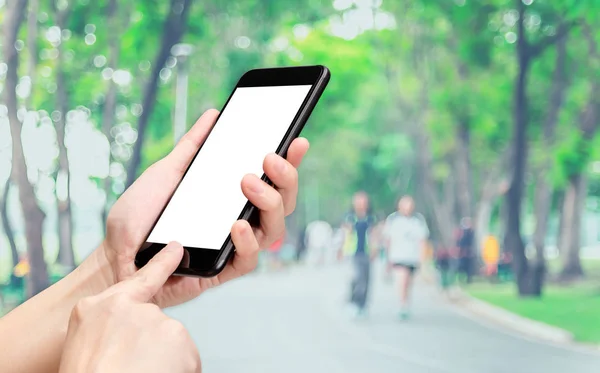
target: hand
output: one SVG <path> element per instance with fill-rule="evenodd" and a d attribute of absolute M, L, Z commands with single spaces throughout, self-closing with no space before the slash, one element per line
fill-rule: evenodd
<path fill-rule="evenodd" d="M 245 220 L 238 221 L 232 226 L 231 235 L 236 249 L 234 258 L 219 275 L 212 278 L 172 277 L 154 297 L 154 301 L 161 307 L 172 306 L 194 298 L 207 289 L 243 275 L 253 270 L 257 265 L 259 249 L 267 247 L 283 236 L 285 229 L 284 217 L 292 213 L 295 208 L 298 188 L 298 176 L 297 169 L 310 144 L 304 139 L 295 139 L 288 150 L 287 161 L 275 154 L 268 155 L 265 159 L 263 166 L 264 171 L 277 188 L 271 187 L 255 175 L 247 175 L 241 182 L 241 187 L 244 194 L 260 211 L 260 226 L 254 229 Z M 135 255 L 179 182 L 191 161 L 212 127 L 218 115 L 217 110 L 208 110 L 181 140 L 170 154 L 147 169 L 113 206 L 108 217 L 106 238 L 101 247 L 112 271 L 112 281 L 118 282 L 130 277 L 137 271 L 134 261 Z M 251 185 L 263 186 L 263 193 L 257 194 L 252 191 Z"/>
<path fill-rule="evenodd" d="M 72 312 L 60 364 L 59 373 L 84 372 L 112 372 L 149 373 L 158 372 L 193 373 L 201 371 L 199 354 L 190 336 L 181 323 L 169 318 L 154 304 L 147 303 L 161 288 L 178 265 L 183 255 L 183 247 L 177 244 L 171 243 L 154 257 L 147 265 L 127 280 L 111 287 L 98 295 L 80 300 Z"/>

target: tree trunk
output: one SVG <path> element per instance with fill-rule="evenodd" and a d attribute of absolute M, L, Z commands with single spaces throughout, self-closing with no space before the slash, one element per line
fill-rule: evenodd
<path fill-rule="evenodd" d="M 2 199 L 0 201 L 0 217 L 2 221 L 2 226 L 8 241 L 11 254 L 12 263 L 13 269 L 19 262 L 19 254 L 17 250 L 13 229 L 8 214 L 8 198 L 11 185 L 10 177 L 6 182 L 3 191 Z"/>
<path fill-rule="evenodd" d="M 30 269 L 27 285 L 27 293 L 29 297 L 33 296 L 45 289 L 49 284 L 48 273 L 44 257 L 42 234 L 45 215 L 38 205 L 33 186 L 28 179 L 25 159 L 21 139 L 22 125 L 17 116 L 18 104 L 16 93 L 16 87 L 18 83 L 18 72 L 19 59 L 18 52 L 14 47 L 27 5 L 27 0 L 15 0 L 7 4 L 4 21 L 3 32 L 4 39 L 2 44 L 4 57 L 7 64 L 7 70 L 4 90 L 12 141 L 12 165 L 11 178 L 17 184 L 25 222 L 25 228 Z"/>
<path fill-rule="evenodd" d="M 482 198 L 478 203 L 474 219 L 474 223 L 476 240 L 477 247 L 481 247 L 485 239 L 490 233 L 490 227 L 493 208 L 493 204 L 494 200 L 490 197 L 491 198 Z"/>
<path fill-rule="evenodd" d="M 564 217 L 560 248 L 563 267 L 559 277 L 564 280 L 571 280 L 583 277 L 584 273 L 580 259 L 581 234 L 582 230 L 581 222 L 587 194 L 585 171 L 591 151 L 592 141 L 599 127 L 600 93 L 600 82 L 597 77 L 591 84 L 589 99 L 580 115 L 581 146 L 577 150 L 585 155 L 578 170 L 570 176 L 565 196 L 563 211 Z M 589 60 L 597 63 L 600 58 L 594 38 L 589 25 L 585 24 L 583 28 L 583 33 L 589 44 Z"/>
<path fill-rule="evenodd" d="M 417 158 L 418 165 L 417 170 L 417 178 L 420 182 L 422 195 L 429 205 L 429 209 L 432 213 L 435 225 L 438 229 L 442 245 L 446 248 L 454 247 L 453 224 L 453 215 L 450 208 L 453 202 L 451 199 L 456 193 L 444 193 L 450 195 L 448 199 L 442 202 L 439 197 L 435 181 L 431 173 L 432 166 L 429 151 L 429 146 L 426 136 L 422 131 L 418 131 L 417 136 L 418 151 Z"/>
<path fill-rule="evenodd" d="M 513 265 L 517 280 L 518 291 L 521 296 L 532 295 L 539 297 L 541 288 L 541 279 L 536 277 L 540 270 L 536 264 L 533 273 L 529 274 L 529 265 L 526 255 L 520 229 L 520 218 L 528 155 L 527 129 L 529 120 L 529 104 L 526 91 L 529 72 L 532 61 L 538 57 L 548 48 L 564 38 L 575 23 L 560 23 L 555 34 L 544 38 L 535 44 L 531 44 L 526 40 L 525 21 L 526 6 L 522 0 L 514 0 L 519 15 L 517 23 L 517 44 L 516 49 L 517 53 L 518 72 L 515 83 L 513 98 L 513 118 L 514 122 L 512 146 L 512 163 L 513 167 L 511 181 L 506 198 L 506 228 L 505 247 L 513 253 Z M 537 290 L 536 283 L 540 284 Z"/>
<path fill-rule="evenodd" d="M 491 219 L 497 200 L 506 193 L 508 185 L 506 178 L 507 167 L 510 160 L 510 152 L 505 148 L 500 154 L 495 164 L 489 165 L 484 172 L 482 185 L 475 211 L 474 224 L 476 242 L 479 248 L 482 247 L 485 239 L 490 233 Z M 504 206 L 500 203 L 500 221 L 504 221 L 502 211 Z M 503 231 L 499 231 L 497 236 L 502 236 Z"/>
<path fill-rule="evenodd" d="M 514 122 L 512 146 L 512 171 L 511 182 L 506 197 L 506 234 L 504 243 L 506 247 L 513 255 L 513 265 L 516 276 L 519 295 L 526 295 L 530 293 L 528 287 L 528 263 L 525 251 L 525 247 L 521 235 L 521 217 L 522 197 L 524 186 L 528 152 L 527 134 L 528 116 L 528 104 L 526 92 L 527 82 L 530 64 L 523 20 L 525 8 L 521 0 L 517 0 L 519 11 L 517 50 L 518 73 L 516 78 L 513 97 L 513 118 Z"/>
<path fill-rule="evenodd" d="M 466 120 L 462 120 L 459 124 L 457 132 L 457 137 L 458 141 L 455 158 L 455 163 L 457 190 L 457 196 L 459 215 L 461 218 L 466 217 L 472 218 L 473 210 L 472 204 L 473 196 L 471 178 L 470 144 L 470 134 L 469 125 Z"/>
<path fill-rule="evenodd" d="M 28 14 L 27 33 L 27 48 L 29 52 L 29 56 L 27 69 L 27 73 L 30 79 L 31 85 L 31 91 L 26 100 L 26 106 L 27 110 L 31 110 L 34 90 L 34 86 L 36 75 L 36 68 L 38 60 L 37 51 L 38 46 L 37 41 L 38 36 L 37 17 L 39 10 L 39 0 L 29 0 L 30 9 Z"/>
<path fill-rule="evenodd" d="M 102 118 L 102 129 L 103 133 L 106 137 L 109 144 L 109 170 L 113 161 L 112 152 L 110 148 L 113 138 L 110 132 L 114 124 L 115 114 L 117 102 L 117 86 L 112 79 L 108 83 Z M 117 0 L 110 0 L 107 11 L 107 20 L 109 27 L 109 50 L 108 63 L 107 67 L 113 70 L 117 69 L 120 51 L 119 36 L 120 26 L 116 23 L 118 6 Z M 102 213 L 102 221 L 105 229 L 109 210 L 113 203 L 112 179 L 109 173 L 104 180 L 103 187 L 105 194 L 106 201 Z"/>
<path fill-rule="evenodd" d="M 533 273 L 534 279 L 534 287 L 539 287 L 539 293 L 541 293 L 541 288 L 546 270 L 545 256 L 546 238 L 548 225 L 552 202 L 552 189 L 547 177 L 552 165 L 552 159 L 550 155 L 555 142 L 555 131 L 560 111 L 563 105 L 567 81 L 565 62 L 566 58 L 566 37 L 557 41 L 556 48 L 556 59 L 550 98 L 548 105 L 548 110 L 544 124 L 543 133 L 543 162 L 537 174 L 535 187 L 534 212 L 536 220 L 536 224 L 533 236 L 533 241 L 536 251 L 536 256 L 535 265 Z"/>
<path fill-rule="evenodd" d="M 475 214 L 474 225 L 476 242 L 479 248 L 482 247 L 485 239 L 490 233 L 491 229 L 490 229 L 492 213 L 497 199 L 505 193 L 504 187 L 505 181 L 498 181 L 494 171 L 494 174 L 490 175 L 484 184 L 480 199 L 478 202 Z M 501 166 L 496 167 L 504 169 L 505 165 L 503 161 Z"/>
<path fill-rule="evenodd" d="M 73 227 L 72 212 L 70 196 L 71 178 L 68 155 L 68 152 L 65 145 L 65 132 L 69 102 L 64 69 L 64 48 L 61 41 L 57 47 L 59 53 L 56 66 L 56 84 L 57 88 L 56 99 L 56 106 L 60 114 L 58 120 L 55 125 L 59 150 L 59 168 L 56 179 L 58 218 L 59 245 L 58 262 L 67 269 L 74 269 L 75 263 L 72 239 L 73 235 Z M 57 11 L 57 25 L 62 31 L 65 27 L 70 13 L 70 4 L 66 9 Z M 60 195 L 59 191 L 61 178 L 65 180 L 65 191 L 64 195 Z"/>
<path fill-rule="evenodd" d="M 585 177 L 581 174 L 575 174 L 570 179 L 565 194 L 563 209 L 564 222 L 560 245 L 560 254 L 563 264 L 561 272 L 559 276 L 560 280 L 573 280 L 581 278 L 584 274 L 579 257 L 581 242 L 581 222 L 586 193 L 586 186 Z"/>
<path fill-rule="evenodd" d="M 187 26 L 187 17 L 193 0 L 171 0 L 169 13 L 163 25 L 163 35 L 160 47 L 152 65 L 152 70 L 150 78 L 144 89 L 142 105 L 143 111 L 138 121 L 137 128 L 138 136 L 134 146 L 128 169 L 126 188 L 128 187 L 135 181 L 141 161 L 141 155 L 143 143 L 147 126 L 155 104 L 158 87 L 158 83 L 159 75 L 171 53 L 172 47 L 179 42 L 181 38 L 184 34 Z"/>
<path fill-rule="evenodd" d="M 563 212 L 565 195 L 565 191 L 566 190 L 562 189 L 557 191 L 557 195 L 558 217 L 559 218 L 558 225 L 558 233 L 556 242 L 557 250 L 558 254 L 560 255 L 561 248 L 560 244 L 563 239 L 562 234 L 563 236 L 565 221 L 565 215 Z"/>

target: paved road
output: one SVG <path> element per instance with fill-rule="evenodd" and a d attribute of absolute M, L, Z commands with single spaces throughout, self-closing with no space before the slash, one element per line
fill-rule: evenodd
<path fill-rule="evenodd" d="M 169 314 L 182 321 L 190 330 L 200 350 L 203 362 L 204 372 L 211 373 L 280 373 L 330 373 L 387 372 L 434 373 L 538 373 L 591 373 L 600 371 L 600 357 L 572 350 L 568 350 L 526 340 L 468 319 L 444 302 L 426 285 L 420 285 L 415 295 L 414 318 L 407 322 L 400 322 L 395 319 L 395 302 L 392 296 L 393 287 L 378 281 L 374 284 L 370 316 L 365 321 L 353 321 L 344 316 L 343 301 L 348 273 L 345 268 L 334 267 L 318 270 L 299 268 L 286 273 L 252 275 L 207 293 L 194 302 L 169 310 Z"/>

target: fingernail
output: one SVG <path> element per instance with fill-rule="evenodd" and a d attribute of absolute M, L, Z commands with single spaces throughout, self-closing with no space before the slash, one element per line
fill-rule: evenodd
<path fill-rule="evenodd" d="M 264 185 L 263 181 L 257 178 L 252 178 L 249 184 L 249 189 L 254 193 L 259 195 L 263 193 L 264 191 Z"/>
<path fill-rule="evenodd" d="M 287 162 L 282 158 L 278 156 L 277 155 L 277 159 L 275 163 L 275 170 L 279 173 L 284 173 L 287 167 Z"/>
<path fill-rule="evenodd" d="M 167 251 L 168 252 L 175 252 L 179 250 L 180 250 L 181 246 L 178 242 L 172 241 L 163 249 Z"/>

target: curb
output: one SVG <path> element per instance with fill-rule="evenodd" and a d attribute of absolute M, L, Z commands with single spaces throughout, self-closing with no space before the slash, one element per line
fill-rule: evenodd
<path fill-rule="evenodd" d="M 524 317 L 518 315 L 504 309 L 474 298 L 467 294 L 461 289 L 457 289 L 458 298 L 452 302 L 457 304 L 471 313 L 484 318 L 495 323 L 513 330 L 523 335 L 536 339 L 558 344 L 574 344 L 574 338 L 572 333 L 563 329 Z"/>

